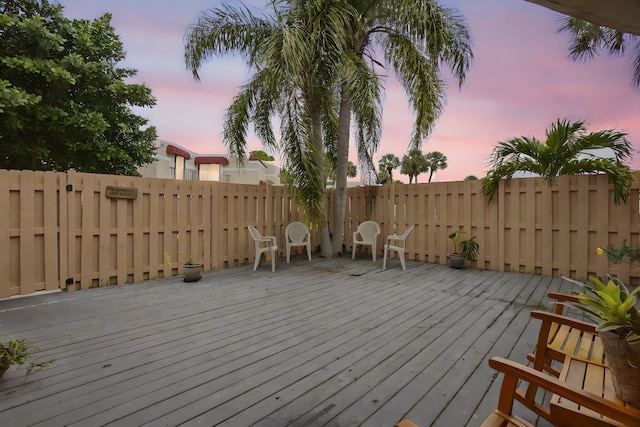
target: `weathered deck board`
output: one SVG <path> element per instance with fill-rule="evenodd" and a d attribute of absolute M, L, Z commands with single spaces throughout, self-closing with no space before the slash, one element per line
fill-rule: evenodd
<path fill-rule="evenodd" d="M 393 264 L 386 270 L 381 270 L 382 259 L 373 263 L 370 258 L 314 259 L 310 265 L 302 255 L 289 264 L 281 262 L 274 274 L 266 263 L 256 272 L 249 266 L 205 273 L 202 281 L 188 284 L 176 278 L 69 293 L 56 293 L 0 301 L 0 338 L 24 337 L 41 347 L 38 359 L 55 359 L 53 366 L 26 379 L 13 367 L 0 381 L 0 425 L 85 426 L 179 425 L 274 426 L 390 426 L 405 416 L 422 426 L 476 426 L 496 406 L 499 383 L 486 361 L 495 354 L 525 363 L 525 356 L 534 346 L 538 325 L 529 318 L 529 310 L 550 306 L 544 295 L 550 290 L 568 289 L 570 285 L 558 278 L 467 269 L 456 270 L 440 265 L 408 261 L 406 272 Z"/>

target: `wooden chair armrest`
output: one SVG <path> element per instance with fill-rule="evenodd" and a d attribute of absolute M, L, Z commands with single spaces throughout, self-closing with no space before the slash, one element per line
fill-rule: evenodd
<path fill-rule="evenodd" d="M 548 291 L 547 296 L 556 300 L 560 302 L 579 302 L 579 298 L 576 296 L 571 294 L 567 294 L 556 292 L 549 292 Z"/>
<path fill-rule="evenodd" d="M 532 318 L 539 319 L 544 322 L 563 324 L 571 327 L 577 329 L 594 334 L 597 334 L 596 325 L 592 323 L 587 322 L 566 316 L 560 314 L 547 312 L 538 310 L 533 310 L 530 314 Z"/>
<path fill-rule="evenodd" d="M 505 374 L 499 396 L 498 410 L 511 415 L 514 400 L 522 401 L 517 397 L 517 390 L 518 380 L 523 380 L 581 405 L 619 422 L 624 425 L 637 426 L 640 418 L 640 410 L 633 408 L 621 406 L 599 396 L 575 387 L 556 378 L 515 362 L 499 357 L 492 357 L 489 361 L 489 366 Z"/>
<path fill-rule="evenodd" d="M 567 294 L 556 292 L 548 292 L 547 295 L 550 298 L 556 300 L 554 312 L 558 314 L 562 314 L 565 306 L 565 303 L 569 302 L 571 303 L 575 303 L 579 302 L 579 298 L 575 295 Z"/>

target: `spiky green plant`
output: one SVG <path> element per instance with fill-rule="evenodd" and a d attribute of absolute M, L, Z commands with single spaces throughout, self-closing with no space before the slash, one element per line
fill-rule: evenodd
<path fill-rule="evenodd" d="M 573 291 L 572 293 L 579 297 L 579 303 L 574 305 L 598 322 L 597 331 L 613 331 L 624 336 L 629 343 L 640 345 L 640 315 L 638 311 L 636 294 L 640 291 L 640 286 L 631 291 L 617 278 L 610 276 L 606 285 L 596 277 L 590 276 L 589 280 L 591 284 L 582 283 L 569 279 L 583 288 L 584 292 Z"/>

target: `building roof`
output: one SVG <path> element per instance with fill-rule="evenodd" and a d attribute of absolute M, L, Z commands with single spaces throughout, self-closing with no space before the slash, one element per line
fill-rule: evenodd
<path fill-rule="evenodd" d="M 191 159 L 191 154 L 187 151 L 177 146 L 172 144 L 168 144 L 166 147 L 166 152 L 168 153 L 172 153 L 177 154 L 187 159 Z"/>
<path fill-rule="evenodd" d="M 227 157 L 219 156 L 196 156 L 194 160 L 195 165 L 196 164 L 214 164 L 229 165 L 229 161 Z"/>
<path fill-rule="evenodd" d="M 569 15 L 600 25 L 616 29 L 623 32 L 638 35 L 640 36 L 640 1 L 636 0 L 526 0 L 567 15 Z"/>

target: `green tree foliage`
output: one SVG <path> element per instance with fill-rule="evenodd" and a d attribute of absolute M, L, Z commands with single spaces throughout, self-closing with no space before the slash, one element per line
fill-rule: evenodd
<path fill-rule="evenodd" d="M 407 155 L 403 156 L 401 163 L 401 174 L 408 175 L 409 177 L 409 183 L 412 183 L 414 178 L 417 184 L 418 175 L 422 173 L 426 173 L 429 169 L 429 164 L 424 154 L 418 149 L 410 149 Z"/>
<path fill-rule="evenodd" d="M 616 205 L 627 200 L 633 180 L 633 174 L 629 166 L 625 163 L 631 159 L 633 148 L 625 133 L 609 130 L 587 133 L 584 121 L 557 120 L 546 132 L 546 141 L 541 141 L 534 137 L 518 137 L 499 143 L 492 153 L 490 159 L 490 170 L 482 181 L 483 191 L 488 200 L 491 200 L 499 185 L 501 179 L 510 178 L 518 171 L 529 172 L 543 177 L 548 184 L 552 185 L 556 176 L 601 173 L 606 173 L 614 184 L 614 201 Z M 610 149 L 615 158 L 603 158 L 586 151 L 586 150 Z"/>
<path fill-rule="evenodd" d="M 380 170 L 377 177 L 376 183 L 384 185 L 392 183 L 392 180 L 388 172 L 384 169 L 380 169 Z"/>
<path fill-rule="evenodd" d="M 392 171 L 400 166 L 400 161 L 396 155 L 390 153 L 382 156 L 379 162 L 380 175 L 378 182 L 381 184 L 389 184 L 393 182 L 393 178 Z"/>
<path fill-rule="evenodd" d="M 106 14 L 92 22 L 85 20 L 70 20 L 64 17 L 62 6 L 43 0 L 9 0 L 0 2 L 0 168 L 64 171 L 71 168 L 85 172 L 136 175 L 139 166 L 152 162 L 155 150 L 156 129 L 147 125 L 147 120 L 132 113 L 131 107 L 150 107 L 156 104 L 150 89 L 143 85 L 125 83 L 126 79 L 136 75 L 136 70 L 119 68 L 115 65 L 125 57 L 122 44 L 111 25 L 111 15 Z"/>
<path fill-rule="evenodd" d="M 357 166 L 353 163 L 350 160 L 348 163 L 347 172 L 347 176 L 350 178 L 355 178 L 357 175 Z"/>
<path fill-rule="evenodd" d="M 624 33 L 614 29 L 602 26 L 573 17 L 566 17 L 559 31 L 568 33 L 570 37 L 569 56 L 573 61 L 584 61 L 592 59 L 596 55 L 603 52 L 611 56 L 624 56 L 632 49 L 633 76 L 632 79 L 632 85 L 635 89 L 640 90 L 640 37 L 633 34 Z"/>
<path fill-rule="evenodd" d="M 425 160 L 429 167 L 429 177 L 428 182 L 432 181 L 433 174 L 438 170 L 442 170 L 448 167 L 447 161 L 447 157 L 443 153 L 436 151 L 432 152 L 424 154 Z"/>
<path fill-rule="evenodd" d="M 468 176 L 464 178 L 464 181 L 478 180 L 478 177 L 474 175 L 468 175 Z"/>

